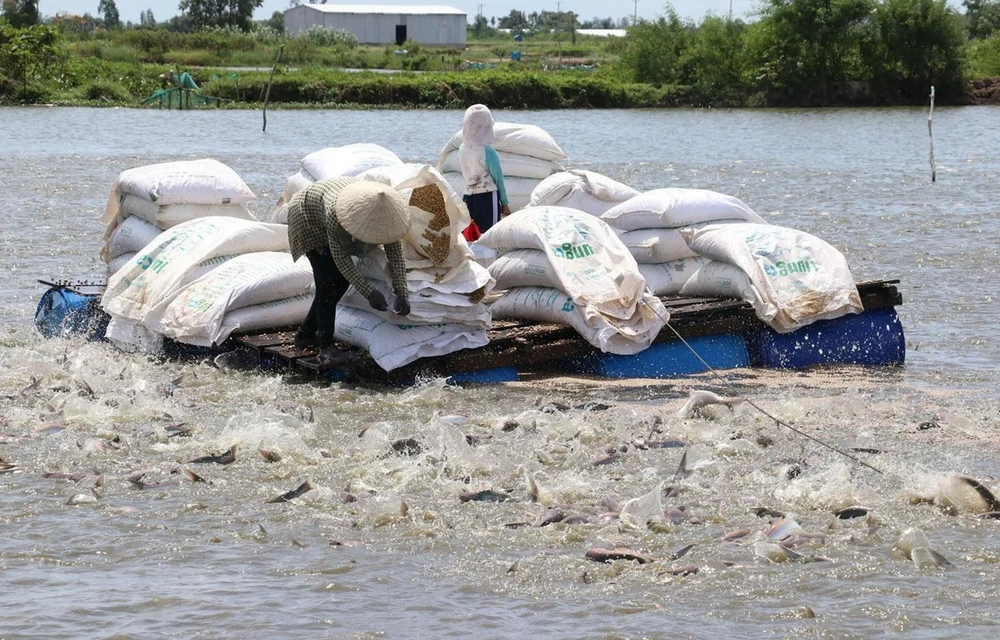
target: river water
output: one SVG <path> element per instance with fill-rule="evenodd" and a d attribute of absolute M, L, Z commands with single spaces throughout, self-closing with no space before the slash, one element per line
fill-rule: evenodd
<path fill-rule="evenodd" d="M 926 109 L 499 112 L 496 119 L 538 124 L 562 145 L 574 167 L 591 168 L 642 190 L 666 186 L 709 188 L 739 196 L 769 221 L 819 235 L 844 253 L 857 279 L 899 278 L 908 363 L 889 371 L 847 367 L 801 372 L 725 371 L 746 398 L 800 430 L 865 460 L 881 474 L 775 425 L 748 404 L 683 419 L 676 414 L 691 389 L 722 389 L 711 377 L 613 382 L 541 376 L 503 385 L 455 387 L 430 379 L 408 389 L 306 384 L 276 374 L 220 368 L 210 361 L 159 362 L 77 339 L 42 340 L 31 323 L 44 278 L 101 278 L 99 214 L 118 172 L 147 163 L 212 156 L 233 167 L 260 197 L 254 209 L 264 220 L 303 155 L 325 146 L 374 141 L 408 161 L 431 162 L 462 120 L 460 111 L 271 111 L 264 134 L 259 112 L 0 108 L 0 456 L 3 460 L 0 512 L 3 638 L 279 638 L 544 637 L 548 638 L 865 637 L 984 637 L 998 634 L 997 521 L 975 517 L 986 506 L 949 474 L 965 474 L 1000 488 L 1000 333 L 997 320 L 1000 271 L 1000 108 L 936 109 L 933 122 L 936 181 L 932 183 Z M 792 559 L 767 543 L 758 505 L 785 512 L 811 534 Z M 918 567 L 897 546 L 908 528 L 920 528 L 950 567 Z M 584 556 L 591 547 L 626 547 L 656 561 L 593 563 Z M 531 526 L 554 504 L 587 522 Z M 318 488 L 284 505 L 265 503 L 308 479 Z M 488 488 L 509 493 L 507 501 L 460 501 L 461 493 Z M 235 446 L 236 462 L 224 465 L 189 461 Z M 641 444 L 686 442 L 690 476 L 675 480 L 682 448 Z M 868 517 L 839 521 L 832 512 L 854 504 L 871 508 Z M 724 543 L 721 536 L 743 527 L 749 535 Z M 693 575 L 673 575 L 684 564 L 699 568 Z M 260 448 L 280 454 L 278 462 L 265 461 Z M 605 513 L 627 504 L 619 519 Z"/>

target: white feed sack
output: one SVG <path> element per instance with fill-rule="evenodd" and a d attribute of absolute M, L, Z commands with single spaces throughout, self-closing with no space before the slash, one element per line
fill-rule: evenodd
<path fill-rule="evenodd" d="M 391 151 L 376 144 L 368 143 L 358 143 L 335 147 L 329 147 L 309 154 L 302 159 L 302 167 L 308 175 L 317 181 L 340 176 L 347 176 L 352 177 L 372 168 L 399 165 L 403 164 L 399 157 Z"/>
<path fill-rule="evenodd" d="M 625 319 L 632 315 L 645 287 L 645 281 L 639 273 L 635 261 L 610 227 L 598 218 L 576 210 L 560 207 L 538 207 L 524 210 L 502 220 L 479 239 L 479 243 L 498 252 L 500 256 L 518 249 L 535 249 L 545 253 L 562 290 L 570 294 L 577 303 L 595 306 L 604 313 Z"/>
<path fill-rule="evenodd" d="M 153 241 L 162 233 L 161 229 L 141 218 L 135 217 L 127 217 L 114 231 L 109 238 L 107 246 L 107 258 L 112 261 L 127 253 L 134 254 Z"/>
<path fill-rule="evenodd" d="M 654 228 L 680 228 L 696 224 L 721 220 L 734 220 L 766 224 L 765 220 L 744 203 L 736 197 L 702 189 L 666 188 L 645 192 L 605 211 L 600 217 L 613 227 L 623 230 L 630 230 Z"/>
<path fill-rule="evenodd" d="M 407 283 L 411 313 L 404 319 L 411 324 L 455 323 L 488 328 L 491 321 L 489 309 L 482 301 L 493 288 L 495 281 L 486 269 L 472 260 L 466 259 L 458 266 L 448 269 L 433 267 L 407 270 Z M 385 253 L 379 250 L 374 250 L 358 261 L 358 272 L 379 289 L 387 292 L 390 280 Z M 341 303 L 371 311 L 367 302 L 351 287 Z M 386 315 L 383 311 L 376 315 Z"/>
<path fill-rule="evenodd" d="M 503 290 L 519 287 L 539 287 L 560 288 L 559 278 L 546 253 L 536 249 L 520 249 L 505 253 L 489 265 L 489 273 L 495 279 L 497 288 Z"/>
<path fill-rule="evenodd" d="M 530 196 L 529 206 L 563 206 L 580 210 L 592 215 L 600 215 L 609 209 L 640 194 L 637 190 L 598 173 L 584 170 L 571 170 L 553 174 L 545 179 L 535 187 Z"/>
<path fill-rule="evenodd" d="M 363 310 L 376 316 L 386 318 L 393 322 L 408 325 L 431 325 L 445 323 L 465 326 L 470 329 L 488 329 L 491 323 L 491 316 L 488 307 L 480 302 L 473 302 L 468 295 L 444 293 L 428 289 L 418 292 L 409 292 L 408 299 L 411 309 L 407 316 L 398 316 L 388 311 L 382 312 L 372 309 L 366 298 L 360 295 L 352 286 L 341 300 L 339 305 Z M 388 294 L 383 282 L 377 281 L 370 281 L 374 287 Z M 392 300 L 391 295 L 386 295 L 387 299 Z"/>
<path fill-rule="evenodd" d="M 102 302 L 102 308 L 110 314 L 124 317 L 150 327 L 159 319 L 150 313 L 154 308 L 176 295 L 184 286 L 200 276 L 199 266 L 246 253 L 265 251 L 289 251 L 286 226 L 224 217 L 197 219 L 172 227 L 136 255 L 135 259 L 116 272 L 109 280 Z"/>
<path fill-rule="evenodd" d="M 358 143 L 335 147 L 329 147 L 310 153 L 303 158 L 300 170 L 290 176 L 286 181 L 283 192 L 278 204 L 287 203 L 294 194 L 316 181 L 343 176 L 353 177 L 373 168 L 402 165 L 402 161 L 395 153 L 379 145 L 371 143 Z"/>
<path fill-rule="evenodd" d="M 313 287 L 313 274 L 307 261 L 292 262 L 290 254 L 281 252 L 255 252 L 239 255 L 187 285 L 175 296 L 152 309 L 150 315 L 159 319 L 149 325 L 150 329 L 183 343 L 206 347 L 222 344 L 232 331 L 245 328 L 232 324 L 224 326 L 223 320 L 233 311 L 257 305 L 263 313 L 269 308 L 259 306 L 294 298 L 310 298 Z M 280 305 L 271 305 L 277 316 L 268 323 L 265 317 L 257 319 L 254 328 L 273 328 L 300 323 L 305 317 L 305 312 L 292 323 L 280 311 Z"/>
<path fill-rule="evenodd" d="M 705 297 L 728 298 L 743 300 L 751 303 L 755 309 L 762 304 L 762 299 L 758 291 L 751 282 L 748 276 L 738 267 L 730 263 L 713 260 L 703 259 L 705 262 L 692 274 L 688 278 L 681 289 L 681 295 L 692 297 Z"/>
<path fill-rule="evenodd" d="M 706 257 L 692 256 L 667 262 L 652 264 L 638 264 L 639 271 L 646 280 L 648 288 L 652 294 L 657 296 L 676 295 L 682 293 L 682 289 L 691 277 L 710 261 Z"/>
<path fill-rule="evenodd" d="M 100 251 L 103 260 L 110 261 L 108 242 L 115 231 L 128 217 L 139 217 L 162 229 L 196 218 L 214 216 L 229 216 L 251 220 L 255 219 L 246 205 L 256 199 L 252 191 L 231 168 L 213 159 L 182 161 L 143 166 L 123 171 L 111 188 L 105 210 L 99 221 L 105 226 L 104 243 Z"/>
<path fill-rule="evenodd" d="M 201 204 L 212 205 L 245 204 L 255 200 L 256 196 L 237 174 L 224 164 L 212 158 L 190 161 L 179 161 L 143 166 L 127 170 L 121 173 L 116 183 L 116 191 L 122 195 L 134 195 L 159 205 L 178 204 Z"/>
<path fill-rule="evenodd" d="M 503 220 L 480 239 L 480 243 L 497 251 L 501 255 L 490 271 L 501 282 L 502 275 L 510 285 L 517 277 L 528 283 L 532 277 L 557 286 L 551 288 L 571 300 L 576 321 L 568 316 L 551 315 L 558 309 L 549 298 L 525 297 L 519 290 L 541 287 L 521 287 L 513 289 L 500 299 L 508 301 L 499 307 L 507 316 L 565 322 L 574 326 L 591 344 L 615 353 L 635 353 L 649 345 L 667 319 L 667 313 L 661 302 L 646 291 L 646 284 L 634 260 L 608 225 L 594 216 L 563 207 L 540 207 L 527 209 Z M 537 251 L 542 257 L 519 250 Z M 492 307 L 497 318 L 497 302 Z M 502 264 L 499 260 L 514 255 Z M 620 337 L 612 339 L 609 331 Z"/>
<path fill-rule="evenodd" d="M 401 192 L 410 204 L 411 226 L 403 240 L 404 255 L 409 268 L 437 267 L 452 268 L 458 266 L 472 254 L 462 233 L 471 221 L 467 207 L 442 174 L 428 164 L 402 164 L 396 166 L 376 168 L 360 174 L 358 178 L 387 184 Z"/>
<path fill-rule="evenodd" d="M 286 180 L 283 191 L 278 203 L 279 206 L 286 205 L 294 194 L 300 191 L 316 181 L 305 169 L 301 169 L 293 174 Z"/>
<path fill-rule="evenodd" d="M 441 323 L 430 325 L 412 325 L 381 317 L 372 312 L 342 305 L 337 308 L 335 328 L 336 339 L 366 350 L 380 367 L 388 372 L 424 357 L 440 356 L 460 350 L 485 346 L 488 342 L 487 331 L 481 327 L 477 329 L 455 324 Z"/>
<path fill-rule="evenodd" d="M 568 157 L 552 137 L 544 130 L 534 125 L 503 122 L 495 122 L 494 127 L 495 140 L 491 145 L 499 152 L 528 156 L 539 159 L 559 162 L 564 160 Z M 443 166 L 449 153 L 458 149 L 463 141 L 463 134 L 460 128 L 444 146 L 439 154 L 438 167 Z"/>
<path fill-rule="evenodd" d="M 688 245 L 682 233 L 682 228 L 646 228 L 627 231 L 618 230 L 618 236 L 639 264 L 653 264 L 673 261 L 697 255 Z M 690 225 L 690 228 L 700 228 L 709 224 L 729 224 L 743 222 L 736 220 L 722 220 L 714 222 Z"/>
<path fill-rule="evenodd" d="M 507 291 L 490 306 L 494 319 L 526 319 L 568 325 L 574 328 L 588 343 L 604 352 L 625 355 L 638 353 L 646 349 L 656 337 L 663 325 L 667 314 L 661 302 L 647 292 L 643 297 L 644 304 L 638 305 L 635 318 L 626 323 L 577 304 L 572 297 L 557 289 L 546 287 L 519 287 Z"/>
<path fill-rule="evenodd" d="M 146 220 L 162 230 L 193 219 L 202 217 L 221 216 L 233 217 L 249 220 L 256 219 L 244 203 L 234 204 L 184 204 L 180 203 L 163 205 L 157 204 L 130 194 L 124 196 L 120 201 L 120 214 L 124 217 L 134 216 Z"/>
<path fill-rule="evenodd" d="M 468 257 L 454 267 L 438 267 L 432 266 L 414 267 L 411 263 L 407 262 L 407 286 L 411 292 L 427 290 L 427 289 L 449 294 L 461 294 L 476 300 L 480 299 L 494 289 L 496 282 L 487 269 Z M 380 250 L 373 250 L 359 260 L 357 266 L 359 273 L 369 279 L 389 282 L 390 278 L 385 253 Z"/>
<path fill-rule="evenodd" d="M 758 316 L 778 332 L 789 332 L 818 320 L 834 318 L 864 311 L 852 273 L 842 253 L 821 239 L 801 231 L 772 225 L 733 224 L 729 225 L 712 225 L 699 229 L 684 230 L 684 235 L 691 249 L 705 257 L 737 266 L 748 278 L 759 301 L 750 300 Z"/>
<path fill-rule="evenodd" d="M 287 298 L 279 299 L 228 311 L 222 321 L 220 330 L 220 334 L 229 335 L 237 331 L 243 333 L 253 331 L 295 326 L 301 324 L 307 315 L 313 301 L 313 293 Z"/>
<path fill-rule="evenodd" d="M 557 172 L 562 171 L 562 165 L 555 161 L 536 158 L 529 156 L 497 151 L 504 177 L 517 177 L 543 179 Z M 438 169 L 443 173 L 453 172 L 462 173 L 459 151 L 453 150 L 447 154 Z"/>

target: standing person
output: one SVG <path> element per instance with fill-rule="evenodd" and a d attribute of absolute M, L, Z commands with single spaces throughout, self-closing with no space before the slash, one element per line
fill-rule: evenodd
<path fill-rule="evenodd" d="M 311 264 L 315 283 L 315 298 L 305 320 L 295 334 L 295 345 L 299 348 L 314 346 L 320 349 L 319 361 L 330 363 L 335 359 L 334 338 L 336 307 L 349 285 L 353 285 L 375 310 L 386 311 L 388 306 L 384 295 L 359 273 L 351 256 L 363 256 L 376 245 L 382 245 L 388 260 L 389 271 L 395 298 L 391 311 L 404 316 L 410 313 L 405 265 L 401 241 L 411 225 L 410 207 L 404 196 L 390 186 L 349 177 L 339 177 L 316 182 L 297 193 L 290 199 L 287 220 L 289 244 L 293 261 L 305 254 Z"/>
<path fill-rule="evenodd" d="M 478 238 L 479 233 L 484 233 L 503 217 L 509 215 L 510 211 L 500 159 L 495 149 L 491 146 L 495 139 L 493 118 L 490 111 L 484 104 L 474 104 L 466 110 L 463 122 L 463 141 L 458 151 L 465 183 L 465 194 L 463 198 L 469 210 L 473 223 L 465 234 L 470 241 Z"/>

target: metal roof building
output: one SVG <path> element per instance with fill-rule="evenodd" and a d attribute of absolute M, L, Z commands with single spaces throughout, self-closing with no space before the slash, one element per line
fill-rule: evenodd
<path fill-rule="evenodd" d="M 326 28 L 347 30 L 355 34 L 361 44 L 401 44 L 407 40 L 435 46 L 466 47 L 467 13 L 449 6 L 425 5 L 365 5 L 303 4 L 284 11 L 286 35 L 295 35 L 315 26 Z"/>

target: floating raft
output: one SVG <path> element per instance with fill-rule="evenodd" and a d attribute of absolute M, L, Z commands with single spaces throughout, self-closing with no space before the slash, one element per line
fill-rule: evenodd
<path fill-rule="evenodd" d="M 363 350 L 344 346 L 343 359 L 332 369 L 320 366 L 315 351 L 295 348 L 292 330 L 239 335 L 230 339 L 234 346 L 251 351 L 263 367 L 296 369 L 321 376 L 401 383 L 428 377 L 444 377 L 453 382 L 497 382 L 517 380 L 521 374 L 542 371 L 582 374 L 614 378 L 667 378 L 718 369 L 758 366 L 771 368 L 794 369 L 827 364 L 856 364 L 874 366 L 902 365 L 906 354 L 902 327 L 894 308 L 903 302 L 896 286 L 899 280 L 865 281 L 857 285 L 865 309 L 863 313 L 815 323 L 791 333 L 779 334 L 760 322 L 749 303 L 734 299 L 661 297 L 670 315 L 670 321 L 650 347 L 639 354 L 624 356 L 600 352 L 567 326 L 526 321 L 499 320 L 493 322 L 487 346 L 420 360 L 390 372 L 383 371 Z"/>
<path fill-rule="evenodd" d="M 211 350 L 168 342 L 168 355 L 202 355 L 238 350 L 251 354 L 262 368 L 292 370 L 319 377 L 405 384 L 419 378 L 444 377 L 453 382 L 499 382 L 516 380 L 523 374 L 539 371 L 591 375 L 613 378 L 668 378 L 717 369 L 752 367 L 795 369 L 828 364 L 855 364 L 871 366 L 903 365 L 905 357 L 904 334 L 894 307 L 903 303 L 894 280 L 865 281 L 857 285 L 865 312 L 817 322 L 791 333 L 778 334 L 759 320 L 750 304 L 735 299 L 661 297 L 670 315 L 670 324 L 662 329 L 653 344 L 641 353 L 626 356 L 604 353 L 590 345 L 569 326 L 526 321 L 495 320 L 486 346 L 420 360 L 386 373 L 363 350 L 345 345 L 336 367 L 321 367 L 315 351 L 298 349 L 293 344 L 294 329 L 234 335 L 220 347 Z M 100 307 L 102 284 L 43 283 L 51 288 L 41 297 L 34 322 L 45 337 L 74 334 L 102 341 L 109 317 Z"/>

